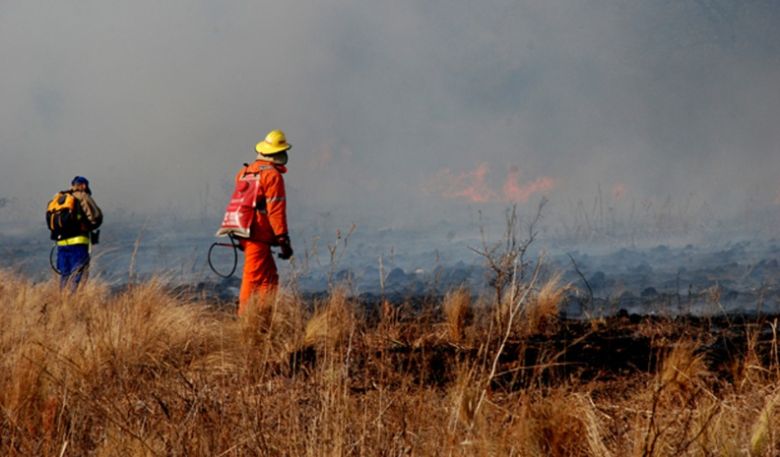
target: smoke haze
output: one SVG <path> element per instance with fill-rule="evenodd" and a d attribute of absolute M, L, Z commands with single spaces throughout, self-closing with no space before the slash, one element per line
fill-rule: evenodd
<path fill-rule="evenodd" d="M 615 200 L 698 198 L 720 214 L 735 214 L 749 204 L 775 211 L 780 203 L 780 89 L 780 5 L 777 1 L 685 0 L 674 2 L 612 1 L 354 1 L 286 2 L 140 1 L 124 2 L 88 1 L 44 2 L 0 0 L 0 185 L 0 218 L 39 218 L 46 200 L 78 174 L 88 177 L 105 212 L 116 215 L 162 211 L 218 217 L 230 193 L 232 177 L 242 163 L 254 159 L 253 146 L 272 128 L 283 128 L 293 146 L 287 180 L 293 229 L 298 215 L 337 211 L 390 223 L 414 223 L 486 204 L 527 203 L 547 194 L 554 204 L 593 195 L 598 187 Z"/>

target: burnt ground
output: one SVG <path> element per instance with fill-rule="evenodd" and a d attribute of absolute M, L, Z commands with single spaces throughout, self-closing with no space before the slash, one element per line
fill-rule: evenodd
<path fill-rule="evenodd" d="M 654 372 L 663 356 L 678 344 L 692 342 L 697 348 L 695 353 L 702 356 L 712 376 L 723 381 L 732 381 L 742 363 L 749 357 L 756 357 L 766 367 L 777 357 L 777 343 L 771 327 L 778 322 L 778 316 L 757 316 L 734 315 L 705 318 L 686 316 L 670 318 L 631 316 L 624 315 L 593 321 L 565 320 L 549 323 L 543 332 L 522 337 L 509 338 L 502 352 L 492 386 L 496 390 L 510 391 L 534 385 L 557 385 L 569 382 L 608 382 Z M 459 344 L 449 341 L 445 329 L 434 334 L 423 332 L 419 323 L 401 323 L 387 329 L 371 329 L 353 351 L 354 380 L 381 379 L 386 383 L 412 382 L 420 385 L 443 386 L 453 383 L 464 367 L 489 366 L 496 354 L 499 342 L 495 337 L 486 347 L 484 341 L 472 335 Z M 306 370 L 317 361 L 318 348 L 308 347 L 290 355 L 290 367 L 296 370 Z M 363 381 L 356 381 L 353 388 L 359 390 L 372 389 Z"/>
<path fill-rule="evenodd" d="M 536 383 L 550 385 L 575 380 L 580 382 L 609 381 L 655 372 L 662 357 L 676 345 L 685 342 L 693 342 L 713 376 L 724 381 L 732 381 L 747 356 L 756 357 L 762 365 L 780 365 L 777 335 L 772 331 L 780 322 L 780 315 L 753 311 L 706 316 L 686 314 L 641 315 L 619 309 L 615 314 L 590 319 L 567 318 L 564 309 L 558 318 L 543 325 L 537 333 L 510 337 L 502 351 L 493 384 L 497 388 L 514 390 Z M 393 323 L 382 323 L 380 296 L 362 297 L 358 302 L 361 339 L 354 340 L 353 362 L 354 380 L 379 376 L 388 381 L 410 377 L 415 383 L 440 386 L 452 383 L 463 367 L 486 366 L 493 362 L 499 343 L 497 336 L 488 337 L 485 325 L 467 327 L 462 339 L 453 342 L 448 336 L 440 307 L 443 297 L 437 295 L 413 300 L 398 300 L 403 304 L 394 306 L 396 314 Z M 291 354 L 288 369 L 306 370 L 317 361 L 318 348 L 308 347 Z M 310 311 L 329 295 L 322 293 L 301 297 Z M 203 288 L 174 288 L 171 292 L 206 298 Z M 218 309 L 232 313 L 236 306 L 232 300 L 210 301 Z M 356 385 L 357 390 L 371 387 Z"/>
<path fill-rule="evenodd" d="M 780 315 L 753 311 L 706 316 L 683 314 L 641 315 L 621 309 L 615 314 L 588 319 L 567 317 L 563 310 L 557 319 L 545 323 L 534 333 L 510 337 L 503 348 L 492 384 L 495 389 L 511 391 L 535 385 L 558 385 L 570 382 L 612 382 L 655 372 L 662 357 L 677 345 L 691 343 L 696 347 L 696 354 L 702 357 L 712 377 L 725 382 L 733 381 L 743 368 L 745 360 L 752 357 L 763 366 L 780 366 L 777 335 L 772 331 L 780 322 Z M 418 385 L 445 386 L 454 383 L 464 368 L 488 369 L 498 351 L 499 339 L 497 335 L 489 336 L 486 323 L 467 326 L 461 339 L 454 341 L 449 337 L 440 306 L 443 297 L 437 295 L 413 300 L 398 300 L 403 304 L 393 306 L 396 313 L 390 323 L 381 316 L 381 301 L 379 297 L 363 297 L 358 300 L 358 338 L 354 338 L 350 367 L 355 390 L 370 390 L 374 379 L 382 379 L 383 386 L 413 382 Z M 323 348 L 307 347 L 290 354 L 288 366 L 279 368 L 280 372 L 307 371 L 315 364 Z M 201 287 L 171 288 L 172 293 L 207 300 L 217 309 L 231 314 L 235 308 L 234 300 L 217 300 Z M 310 312 L 329 296 L 323 293 L 300 297 Z"/>

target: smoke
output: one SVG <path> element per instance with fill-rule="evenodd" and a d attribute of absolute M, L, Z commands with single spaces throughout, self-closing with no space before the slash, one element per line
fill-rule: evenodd
<path fill-rule="evenodd" d="M 37 218 L 46 199 L 78 174 L 87 176 L 108 216 L 161 211 L 218 218 L 239 166 L 254 159 L 253 145 L 269 130 L 282 127 L 293 145 L 287 178 L 293 226 L 308 214 L 335 211 L 361 218 L 402 222 L 436 218 L 444 211 L 464 211 L 461 201 L 523 203 L 545 193 L 555 202 L 591 196 L 603 185 L 616 201 L 630 197 L 660 200 L 695 194 L 722 214 L 738 212 L 748 200 L 763 206 L 778 202 L 776 173 L 780 165 L 780 90 L 780 6 L 776 1 L 686 0 L 669 3 L 607 0 L 550 2 L 531 0 L 357 2 L 353 0 L 329 0 L 320 2 L 94 1 L 35 2 L 0 1 L 0 197 L 30 211 L 13 217 Z"/>

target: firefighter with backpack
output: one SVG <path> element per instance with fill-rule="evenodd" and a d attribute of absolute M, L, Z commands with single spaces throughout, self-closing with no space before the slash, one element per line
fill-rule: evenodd
<path fill-rule="evenodd" d="M 271 248 L 276 245 L 280 248 L 279 259 L 289 260 L 293 254 L 289 235 L 286 212 L 286 195 L 283 175 L 287 170 L 288 152 L 291 148 L 282 130 L 273 130 L 266 135 L 265 140 L 255 144 L 256 160 L 250 164 L 245 164 L 235 177 L 236 187 L 228 206 L 217 236 L 230 236 L 238 240 L 245 257 L 239 300 L 238 315 L 244 315 L 251 303 L 259 301 L 261 306 L 266 305 L 275 295 L 279 279 Z"/>
<path fill-rule="evenodd" d="M 88 179 L 78 175 L 72 180 L 70 189 L 58 192 L 48 204 L 46 215 L 47 225 L 51 234 L 51 239 L 55 241 L 57 246 L 57 271 L 60 275 L 60 284 L 61 288 L 69 287 L 70 291 L 75 291 L 81 282 L 86 280 L 90 259 L 91 245 L 98 242 L 99 229 L 104 216 L 92 197 Z"/>

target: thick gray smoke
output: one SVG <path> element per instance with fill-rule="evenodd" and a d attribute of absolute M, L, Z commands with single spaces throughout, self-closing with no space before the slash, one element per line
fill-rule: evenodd
<path fill-rule="evenodd" d="M 305 215 L 338 211 L 387 223 L 417 223 L 485 204 L 525 203 L 545 194 L 562 210 L 582 196 L 592 197 L 599 187 L 614 200 L 698 199 L 721 214 L 735 214 L 747 204 L 766 209 L 780 206 L 780 129 L 776 128 L 780 113 L 780 4 L 773 0 L 589 1 L 370 1 L 332 0 L 316 2 L 96 1 L 47 2 L 14 0 L 0 2 L 0 217 L 38 218 L 45 200 L 78 173 L 91 178 L 99 202 L 113 214 L 171 211 L 188 216 L 219 215 L 230 190 L 230 180 L 241 163 L 253 159 L 253 146 L 270 128 L 284 128 L 293 146 L 288 179 L 292 212 Z"/>

